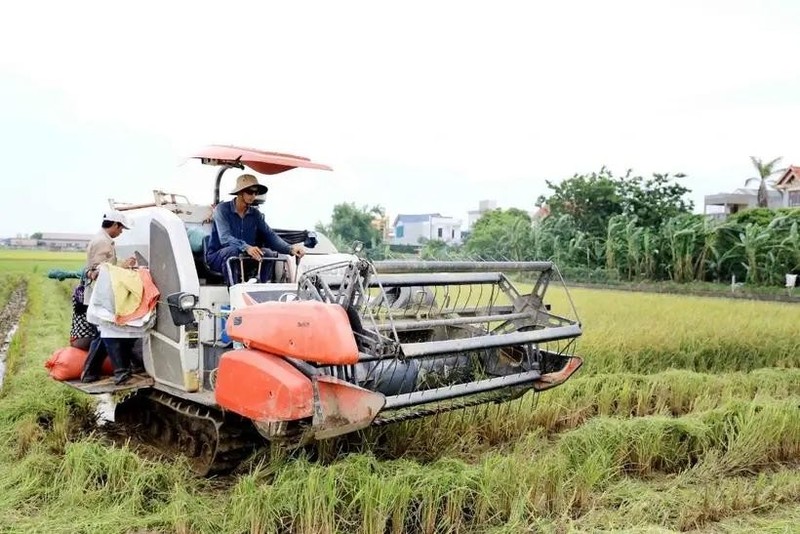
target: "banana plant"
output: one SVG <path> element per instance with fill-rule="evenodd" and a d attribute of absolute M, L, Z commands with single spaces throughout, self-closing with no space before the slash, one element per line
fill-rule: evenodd
<path fill-rule="evenodd" d="M 500 255 L 507 259 L 514 261 L 521 261 L 534 259 L 533 252 L 532 228 L 530 222 L 522 218 L 514 219 L 512 224 L 508 226 L 498 242 Z"/>
<path fill-rule="evenodd" d="M 787 252 L 791 263 L 787 271 L 795 271 L 800 270 L 800 232 L 797 222 L 792 222 L 788 235 L 781 243 L 781 244 Z"/>
<path fill-rule="evenodd" d="M 640 265 L 641 253 L 641 238 L 643 229 L 637 226 L 638 219 L 634 216 L 624 225 L 625 249 L 628 278 L 630 280 L 639 275 L 641 271 Z"/>
<path fill-rule="evenodd" d="M 674 282 L 687 282 L 693 280 L 695 248 L 700 224 L 693 216 L 679 216 L 671 219 L 664 225 L 665 241 L 668 247 L 670 277 Z"/>
<path fill-rule="evenodd" d="M 581 264 L 585 262 L 585 267 L 590 268 L 592 263 L 591 254 L 592 249 L 587 234 L 581 231 L 577 231 L 576 235 L 570 240 L 568 245 L 569 253 L 568 257 L 572 264 Z"/>
<path fill-rule="evenodd" d="M 719 223 L 709 219 L 705 219 L 698 225 L 698 229 L 700 245 L 699 253 L 695 261 L 694 272 L 694 276 L 695 280 L 704 281 L 709 271 L 712 264 L 716 271 L 721 266 L 715 260 L 719 259 L 721 255 L 717 247 L 719 232 L 724 223 Z M 718 279 L 720 272 L 714 272 L 714 277 Z"/>
<path fill-rule="evenodd" d="M 530 230 L 530 248 L 531 246 L 530 254 L 532 259 L 539 260 L 547 257 L 545 250 L 547 242 L 549 238 L 548 233 L 548 227 L 546 223 L 534 223 Z"/>
<path fill-rule="evenodd" d="M 746 282 L 750 283 L 757 284 L 761 281 L 761 271 L 760 264 L 765 265 L 766 263 L 765 259 L 770 239 L 770 232 L 768 228 L 757 225 L 753 223 L 748 223 L 738 237 L 739 239 L 736 248 L 740 249 L 743 255 L 742 264 L 747 272 L 747 277 Z"/>
<path fill-rule="evenodd" d="M 776 276 L 780 279 L 785 273 L 800 270 L 800 233 L 798 230 L 798 221 L 786 215 L 777 217 L 770 222 L 768 228 L 774 237 L 774 242 L 773 246 L 781 252 L 775 266 L 776 272 Z"/>
<path fill-rule="evenodd" d="M 625 226 L 626 218 L 622 215 L 615 215 L 610 218 L 607 226 L 605 250 L 606 266 L 608 270 L 615 270 L 619 271 L 618 259 L 619 245 L 619 238 L 620 230 Z"/>
<path fill-rule="evenodd" d="M 653 280 L 657 277 L 659 246 L 659 236 L 649 228 L 645 228 L 641 235 L 642 253 L 641 274 L 647 279 Z"/>

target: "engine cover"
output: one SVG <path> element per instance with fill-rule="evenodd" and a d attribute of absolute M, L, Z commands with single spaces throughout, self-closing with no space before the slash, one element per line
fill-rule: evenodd
<path fill-rule="evenodd" d="M 315 301 L 292 301 L 290 302 L 266 302 L 244 307 L 231 312 L 226 324 L 226 330 L 229 337 L 242 343 L 247 347 L 262 350 L 269 353 L 292 357 L 321 364 L 331 364 L 336 365 L 357 363 L 358 359 L 358 349 L 346 311 L 342 306 Z"/>

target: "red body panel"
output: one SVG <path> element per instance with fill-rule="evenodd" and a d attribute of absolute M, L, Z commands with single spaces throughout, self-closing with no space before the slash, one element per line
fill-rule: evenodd
<path fill-rule="evenodd" d="M 218 145 L 212 145 L 200 150 L 194 157 L 209 163 L 220 164 L 238 162 L 245 165 L 262 174 L 276 174 L 299 167 L 326 170 L 332 170 L 329 166 L 312 162 L 308 158 L 286 154 L 277 153 L 242 147 Z"/>
<path fill-rule="evenodd" d="M 314 413 L 313 424 L 316 439 L 323 439 L 359 430 L 369 426 L 386 403 L 386 399 L 382 394 L 367 390 L 330 376 L 318 376 L 315 381 L 319 403 L 318 408 Z"/>
<path fill-rule="evenodd" d="M 226 324 L 226 330 L 230 338 L 242 342 L 245 346 L 274 354 L 293 357 L 322 364 L 350 364 L 358 362 L 358 349 L 345 309 L 339 305 L 312 301 L 295 301 L 291 302 L 267 302 L 241 308 L 231 312 Z"/>
<path fill-rule="evenodd" d="M 254 350 L 240 349 L 227 352 L 221 357 L 217 375 L 215 393 L 216 401 L 221 407 L 253 420 L 264 422 L 271 422 L 295 420 L 312 416 L 313 390 L 311 381 L 289 363 L 277 356 Z"/>
<path fill-rule="evenodd" d="M 543 391 L 557 386 L 563 383 L 582 366 L 583 360 L 577 357 L 571 357 L 569 361 L 562 370 L 555 372 L 542 375 L 541 378 L 535 381 L 533 387 L 537 391 Z"/>

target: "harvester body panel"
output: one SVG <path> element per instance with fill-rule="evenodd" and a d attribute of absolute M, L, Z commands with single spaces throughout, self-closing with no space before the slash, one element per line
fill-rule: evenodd
<path fill-rule="evenodd" d="M 313 416 L 313 389 L 311 381 L 283 358 L 260 350 L 244 349 L 227 351 L 221 358 L 216 374 L 215 394 L 216 402 L 223 408 L 258 422 L 266 423 L 297 420 Z"/>
<path fill-rule="evenodd" d="M 251 348 L 321 364 L 339 365 L 356 363 L 358 359 L 358 349 L 344 308 L 338 305 L 314 301 L 291 301 L 287 302 L 269 302 L 259 303 L 232 311 L 227 321 L 226 332 L 232 338 Z"/>
<path fill-rule="evenodd" d="M 314 401 L 315 410 L 311 426 L 306 437 L 317 440 L 330 438 L 366 428 L 372 424 L 375 418 L 385 405 L 386 399 L 382 394 L 365 389 L 331 376 L 321 374 L 314 376 L 313 380 L 315 395 Z"/>

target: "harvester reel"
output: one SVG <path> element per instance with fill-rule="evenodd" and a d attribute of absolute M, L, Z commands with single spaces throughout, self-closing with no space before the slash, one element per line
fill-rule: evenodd
<path fill-rule="evenodd" d="M 300 296 L 345 306 L 359 349 L 359 363 L 352 365 L 320 368 L 322 373 L 341 378 L 361 387 L 379 392 L 387 397 L 386 406 L 376 419 L 377 424 L 396 419 L 400 420 L 490 402 L 502 402 L 539 388 L 552 387 L 566 380 L 578 366 L 568 366 L 574 345 L 571 341 L 582 333 L 578 321 L 557 316 L 544 303 L 544 295 L 551 282 L 554 267 L 548 262 L 378 262 L 373 265 L 359 259 L 346 266 L 323 267 L 308 273 L 301 281 Z M 528 295 L 521 295 L 502 271 L 506 269 L 523 272 L 536 277 L 533 291 Z"/>

